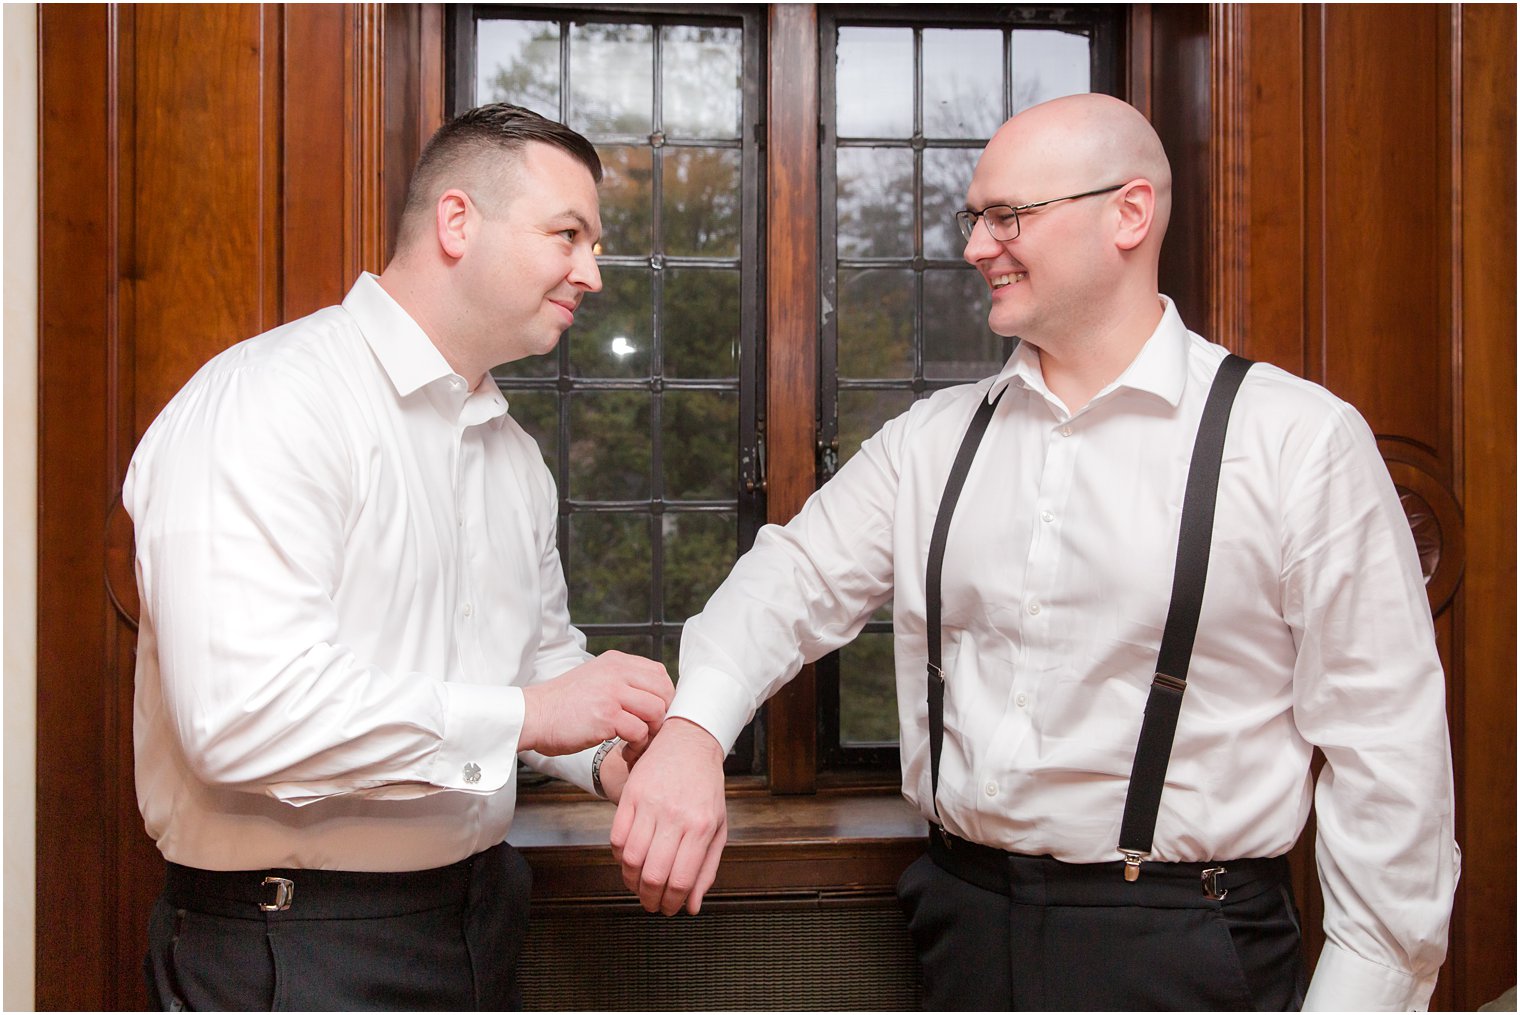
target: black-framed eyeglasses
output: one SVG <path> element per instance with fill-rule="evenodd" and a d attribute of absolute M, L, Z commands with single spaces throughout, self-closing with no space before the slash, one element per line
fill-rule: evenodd
<path fill-rule="evenodd" d="M 1078 194 L 1019 205 L 992 205 L 978 211 L 968 209 L 956 211 L 955 218 L 963 238 L 970 240 L 978 219 L 984 219 L 992 239 L 1002 242 L 1013 240 L 1020 235 L 1020 224 L 1019 213 L 1055 203 L 1108 193 L 1124 187 L 1126 182 Z"/>

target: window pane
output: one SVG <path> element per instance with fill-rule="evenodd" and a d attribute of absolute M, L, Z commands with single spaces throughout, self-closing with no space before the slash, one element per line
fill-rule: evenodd
<path fill-rule="evenodd" d="M 980 153 L 980 149 L 964 148 L 952 149 L 932 148 L 923 152 L 923 250 L 925 258 L 938 259 L 961 258 L 966 244 L 954 220 L 954 213 L 965 207 L 965 197 Z"/>
<path fill-rule="evenodd" d="M 864 633 L 840 650 L 840 742 L 846 745 L 890 744 L 898 742 L 898 725 L 893 657 L 893 635 L 886 633 Z"/>
<path fill-rule="evenodd" d="M 601 241 L 604 254 L 646 256 L 652 249 L 652 221 L 653 211 L 651 150 L 647 147 L 600 146 L 598 152 L 603 164 L 604 174 L 598 193 L 603 232 Z"/>
<path fill-rule="evenodd" d="M 666 500 L 701 500 L 732 499 L 737 495 L 738 398 L 736 392 L 666 391 L 662 405 L 662 454 Z"/>
<path fill-rule="evenodd" d="M 571 395 L 569 466 L 570 472 L 569 497 L 578 501 L 624 501 L 649 499 L 651 489 L 651 467 L 650 395 L 644 392 L 578 392 Z"/>
<path fill-rule="evenodd" d="M 838 399 L 839 431 L 839 458 L 841 466 L 857 452 L 863 441 L 873 435 L 887 421 L 907 411 L 914 400 L 913 392 L 902 390 L 866 390 L 852 389 L 839 392 Z"/>
<path fill-rule="evenodd" d="M 869 148 L 840 148 L 837 153 L 838 253 L 840 257 L 910 256 L 914 253 L 913 220 L 913 152 L 907 149 Z"/>
<path fill-rule="evenodd" d="M 678 256 L 738 257 L 741 226 L 740 202 L 741 154 L 738 149 L 666 148 L 664 158 L 664 252 Z"/>
<path fill-rule="evenodd" d="M 603 287 L 602 292 L 587 294 L 577 311 L 576 322 L 565 335 L 570 347 L 571 375 L 589 377 L 650 377 L 652 320 L 651 271 L 645 268 L 607 266 L 602 269 Z"/>
<path fill-rule="evenodd" d="M 630 635 L 587 635 L 587 650 L 596 655 L 615 650 L 648 658 L 652 653 L 652 638 L 648 636 Z"/>
<path fill-rule="evenodd" d="M 989 329 L 987 322 L 989 302 L 986 284 L 980 272 L 965 270 L 927 270 L 924 275 L 924 376 L 931 378 L 975 380 L 996 374 L 1002 367 L 1004 340 Z"/>
<path fill-rule="evenodd" d="M 838 34 L 837 63 L 837 129 L 840 137 L 861 137 L 904 138 L 911 136 L 913 127 L 913 32 L 906 28 L 840 27 Z"/>
<path fill-rule="evenodd" d="M 642 514 L 577 513 L 570 518 L 570 556 L 568 576 L 570 614 L 578 624 L 626 622 L 650 622 L 652 572 L 648 515 Z"/>
<path fill-rule="evenodd" d="M 556 120 L 560 117 L 559 58 L 559 26 L 553 22 L 482 20 L 477 25 L 477 59 L 476 104 L 509 101 Z"/>
<path fill-rule="evenodd" d="M 553 378 L 558 374 L 559 366 L 558 352 L 552 351 L 546 354 L 529 356 L 503 364 L 498 365 L 492 369 L 493 376 L 504 378 Z M 560 340 L 567 341 L 569 332 Z"/>
<path fill-rule="evenodd" d="M 837 317 L 838 349 L 838 372 L 840 376 L 855 378 L 911 379 L 913 375 L 913 307 L 915 299 L 914 273 L 908 269 L 843 269 L 838 272 Z"/>
<path fill-rule="evenodd" d="M 926 137 L 989 138 L 1002 121 L 1003 32 L 995 30 L 960 30 L 926 29 L 923 33 L 923 69 L 924 133 Z"/>
<path fill-rule="evenodd" d="M 667 270 L 664 277 L 662 338 L 665 376 L 680 378 L 732 378 L 737 376 L 741 317 L 741 281 L 738 271 L 691 268 Z"/>
<path fill-rule="evenodd" d="M 734 138 L 739 136 L 741 100 L 741 30 L 737 28 L 698 26 L 668 26 L 662 29 L 662 112 L 664 131 L 671 136 L 691 138 Z"/>
<path fill-rule="evenodd" d="M 1090 41 L 1087 36 L 1052 30 L 1020 30 L 1012 32 L 1011 55 L 1013 113 L 1053 98 L 1091 91 Z"/>
<path fill-rule="evenodd" d="M 583 132 L 647 135 L 652 129 L 653 62 L 653 27 L 646 24 L 577 23 L 572 26 L 570 42 L 570 79 L 572 90 L 571 126 Z"/>
<path fill-rule="evenodd" d="M 537 442 L 545 460 L 553 471 L 557 462 L 558 448 L 558 394 L 551 391 L 514 391 L 506 392 L 510 416 Z"/>
<path fill-rule="evenodd" d="M 699 612 L 730 570 L 736 558 L 736 515 L 730 514 L 666 513 L 661 520 L 664 550 L 665 588 L 665 619 L 675 621 L 683 621 Z"/>

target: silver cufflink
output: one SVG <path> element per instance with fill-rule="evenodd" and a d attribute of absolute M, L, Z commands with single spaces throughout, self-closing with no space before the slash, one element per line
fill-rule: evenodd
<path fill-rule="evenodd" d="M 466 764 L 463 769 L 463 776 L 466 783 L 473 785 L 479 783 L 481 776 L 481 768 L 476 764 L 472 762 Z"/>

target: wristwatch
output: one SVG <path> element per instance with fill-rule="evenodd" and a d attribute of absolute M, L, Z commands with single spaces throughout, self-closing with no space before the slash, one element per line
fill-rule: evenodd
<path fill-rule="evenodd" d="M 613 737 L 606 740 L 597 748 L 592 760 L 591 775 L 593 790 L 597 796 L 606 799 L 606 793 L 603 786 L 601 776 L 601 768 L 606 756 L 622 741 L 617 737 Z"/>

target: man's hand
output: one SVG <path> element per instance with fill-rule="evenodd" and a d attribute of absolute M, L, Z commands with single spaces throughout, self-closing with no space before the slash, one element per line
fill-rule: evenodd
<path fill-rule="evenodd" d="M 632 745 L 642 746 L 659 730 L 675 690 L 663 665 L 652 660 L 611 650 L 551 680 L 524 687 L 525 714 L 518 748 L 552 756 L 572 754 L 617 735 Z"/>
<path fill-rule="evenodd" d="M 637 894 L 646 911 L 675 915 L 683 906 L 693 915 L 699 911 L 702 898 L 715 879 L 726 836 L 726 811 L 721 747 L 705 729 L 678 717 L 665 725 L 623 785 L 611 833 L 611 846 L 623 869 L 624 884 Z"/>

